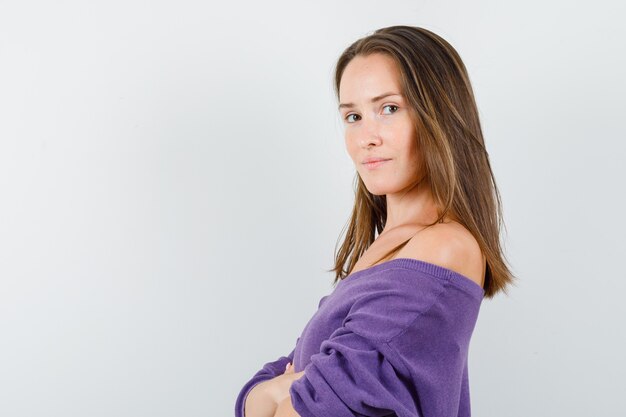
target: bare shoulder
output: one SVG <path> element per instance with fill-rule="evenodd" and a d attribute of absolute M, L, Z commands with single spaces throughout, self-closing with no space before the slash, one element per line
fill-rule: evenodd
<path fill-rule="evenodd" d="M 437 224 L 421 231 L 406 244 L 398 254 L 398 257 L 404 257 L 413 258 L 441 266 L 463 275 L 482 287 L 484 283 L 485 267 L 485 258 L 476 239 L 464 226 L 457 222 L 451 222 Z"/>

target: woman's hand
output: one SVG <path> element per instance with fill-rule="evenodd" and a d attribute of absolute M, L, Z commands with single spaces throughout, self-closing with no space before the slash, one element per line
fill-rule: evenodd
<path fill-rule="evenodd" d="M 287 364 L 285 371 L 283 374 L 257 384 L 250 392 L 244 406 L 244 415 L 247 417 L 273 417 L 280 403 L 289 400 L 289 389 L 292 382 L 302 376 L 304 372 L 295 373 L 293 365 Z M 284 411 L 284 404 L 282 408 Z"/>
<path fill-rule="evenodd" d="M 284 373 L 268 381 L 267 391 L 275 403 L 278 404 L 282 402 L 286 398 L 290 396 L 289 391 L 292 383 L 304 375 L 304 371 L 298 372 L 296 373 L 293 365 L 290 363 L 287 365 Z"/>
<path fill-rule="evenodd" d="M 276 411 L 273 417 L 301 417 L 295 410 L 291 402 L 291 398 L 287 396 L 282 402 L 278 404 Z"/>

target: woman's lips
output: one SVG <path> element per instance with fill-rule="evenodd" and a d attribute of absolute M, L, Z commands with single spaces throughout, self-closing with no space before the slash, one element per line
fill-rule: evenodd
<path fill-rule="evenodd" d="M 389 161 L 389 159 L 385 159 L 387 160 L 381 160 L 362 164 L 368 169 L 374 169 L 380 166 Z"/>

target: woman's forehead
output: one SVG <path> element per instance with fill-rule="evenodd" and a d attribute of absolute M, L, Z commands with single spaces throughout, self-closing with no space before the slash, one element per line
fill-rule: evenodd
<path fill-rule="evenodd" d="M 339 92 L 340 97 L 343 104 L 353 103 L 355 101 L 369 101 L 385 93 L 390 92 L 401 94 L 399 72 L 393 59 L 382 54 L 374 54 L 367 56 L 358 56 L 348 63 L 342 75 Z"/>

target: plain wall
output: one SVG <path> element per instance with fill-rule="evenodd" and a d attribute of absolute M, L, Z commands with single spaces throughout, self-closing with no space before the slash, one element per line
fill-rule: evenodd
<path fill-rule="evenodd" d="M 470 347 L 471 402 L 474 416 L 617 416 L 622 405 L 625 339 L 620 318 L 626 317 L 624 257 L 626 153 L 623 4 L 615 2 L 377 1 L 152 2 L 128 1 L 0 1 L 0 416 L 231 416 L 239 389 L 264 363 L 289 353 L 320 299 L 331 291 L 334 246 L 351 211 L 354 168 L 344 148 L 343 131 L 332 89 L 334 62 L 348 44 L 380 27 L 401 24 L 424 26 L 447 39 L 462 56 L 473 84 L 490 159 L 503 200 L 505 252 L 520 283 L 509 292 L 483 302 Z"/>

